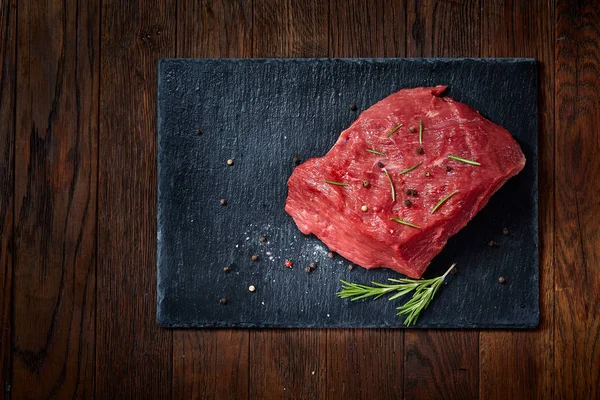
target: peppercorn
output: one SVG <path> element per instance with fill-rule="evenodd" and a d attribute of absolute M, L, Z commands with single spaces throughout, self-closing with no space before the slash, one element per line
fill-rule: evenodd
<path fill-rule="evenodd" d="M 350 110 L 353 111 L 357 111 L 357 109 L 358 109 L 356 104 L 351 104 L 350 106 Z"/>
<path fill-rule="evenodd" d="M 332 259 L 334 258 L 335 254 L 333 252 L 329 252 L 328 255 L 329 258 Z"/>
<path fill-rule="evenodd" d="M 316 269 L 317 268 L 317 264 L 316 262 L 312 262 L 309 264 L 309 268 L 312 270 Z"/>
<path fill-rule="evenodd" d="M 501 277 L 498 278 L 498 282 L 501 284 L 504 284 L 505 282 L 505 278 L 501 276 Z"/>
<path fill-rule="evenodd" d="M 223 269 L 223 270 L 225 273 L 229 273 L 231 269 L 231 267 L 229 266 L 225 266 Z"/>
<path fill-rule="evenodd" d="M 380 160 L 377 164 L 377 165 L 379 168 L 383 168 L 384 166 L 384 165 Z"/>
<path fill-rule="evenodd" d="M 423 154 L 424 152 L 423 148 L 421 147 L 420 146 L 417 150 L 418 155 L 419 154 Z"/>
<path fill-rule="evenodd" d="M 510 234 L 509 233 L 508 227 L 507 229 L 506 226 L 503 230 L 503 234 L 506 235 Z"/>
<path fill-rule="evenodd" d="M 410 132 L 413 133 L 415 132 L 415 130 L 414 126 L 410 126 L 409 129 Z"/>
<path fill-rule="evenodd" d="M 256 289 L 255 286 L 251 285 L 250 284 L 249 288 L 248 288 L 250 292 L 255 292 Z"/>
<path fill-rule="evenodd" d="M 223 206 L 227 205 L 227 200 L 225 199 L 221 199 L 220 202 L 221 205 Z"/>
<path fill-rule="evenodd" d="M 202 133 L 200 129 L 197 129 L 195 133 L 197 133 L 195 134 L 199 136 L 203 134 Z"/>
<path fill-rule="evenodd" d="M 259 257 L 257 256 L 259 255 L 252 255 L 251 258 L 252 261 L 257 261 Z"/>
<path fill-rule="evenodd" d="M 351 270 L 355 269 L 354 268 L 354 267 L 351 263 L 349 266 L 348 264 L 348 269 Z"/>
<path fill-rule="evenodd" d="M 361 209 L 363 212 L 367 212 L 368 211 L 368 207 L 367 205 L 363 205 L 361 208 Z"/>
<path fill-rule="evenodd" d="M 413 196 L 417 196 L 418 194 L 417 190 L 412 189 L 414 190 L 411 191 L 412 195 Z"/>
<path fill-rule="evenodd" d="M 452 169 L 450 166 L 446 166 L 446 171 L 450 172 Z"/>
<path fill-rule="evenodd" d="M 263 235 L 259 237 L 259 242 L 262 243 L 266 242 L 267 241 L 267 237 Z"/>
<path fill-rule="evenodd" d="M 411 195 L 412 192 L 411 189 L 406 189 L 405 192 L 407 195 Z"/>
<path fill-rule="evenodd" d="M 425 172 L 425 176 L 428 177 L 430 177 L 430 172 L 426 171 L 428 172 Z"/>
<path fill-rule="evenodd" d="M 228 159 L 227 161 L 227 165 L 230 166 L 232 166 L 234 163 L 232 159 Z"/>
<path fill-rule="evenodd" d="M 286 268 L 287 267 L 288 268 L 292 268 L 293 266 L 293 262 L 290 260 L 286 260 L 284 264 Z"/>
<path fill-rule="evenodd" d="M 311 269 L 308 265 L 305 269 L 305 272 L 309 273 L 313 271 Z"/>
<path fill-rule="evenodd" d="M 228 303 L 228 299 L 226 298 L 221 298 L 219 301 L 220 304 L 223 305 L 227 304 Z"/>
<path fill-rule="evenodd" d="M 409 199 L 406 199 L 404 202 L 404 204 L 408 207 L 410 207 L 412 203 L 411 202 Z"/>
<path fill-rule="evenodd" d="M 498 247 L 499 245 L 498 243 L 492 240 L 490 241 L 486 244 L 490 247 Z"/>
<path fill-rule="evenodd" d="M 294 164 L 299 165 L 301 162 L 301 160 L 299 156 L 294 156 L 293 159 Z"/>
<path fill-rule="evenodd" d="M 367 186 L 368 188 L 370 184 L 368 180 L 363 180 L 362 182 L 362 186 L 366 188 Z"/>

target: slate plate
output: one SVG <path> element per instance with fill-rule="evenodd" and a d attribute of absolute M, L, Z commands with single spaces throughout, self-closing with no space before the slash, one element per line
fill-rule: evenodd
<path fill-rule="evenodd" d="M 158 220 L 158 324 L 167 327 L 402 327 L 402 319 L 394 315 L 398 303 L 385 300 L 351 302 L 337 298 L 340 279 L 356 282 L 382 281 L 400 275 L 390 270 L 348 270 L 348 262 L 338 256 L 332 261 L 327 256 L 328 251 L 316 237 L 302 235 L 284 209 L 286 182 L 294 167 L 292 159 L 296 154 L 303 159 L 324 155 L 362 110 L 401 88 L 447 84 L 450 96 L 479 110 L 484 116 L 508 129 L 518 140 L 528 160 L 525 169 L 502 188 L 468 226 L 451 239 L 445 249 L 433 261 L 424 277 L 438 276 L 456 261 L 458 273 L 450 278 L 418 321 L 417 328 L 533 328 L 539 321 L 538 265 L 537 144 L 537 71 L 534 59 L 302 59 L 208 60 L 168 59 L 159 61 L 158 92 L 159 145 Z M 319 267 L 309 275 L 303 269 L 314 260 Z M 499 248 L 489 248 L 486 243 L 492 239 L 500 243 Z M 286 258 L 294 261 L 294 269 L 284 268 Z M 232 264 L 232 271 L 226 275 L 222 267 Z M 498 276 L 506 277 L 506 285 L 498 284 Z M 221 297 L 230 299 L 227 305 L 218 304 Z M 269 237 L 267 243 L 258 243 L 261 235 Z M 250 260 L 252 253 L 261 257 L 256 263 Z M 232 167 L 225 165 L 228 158 L 236 161 Z M 350 111 L 350 104 L 357 104 L 358 112 Z M 511 231 L 507 237 L 501 232 L 505 226 Z M 249 292 L 248 285 L 256 286 L 256 293 Z M 219 205 L 222 198 L 227 199 L 227 207 Z"/>

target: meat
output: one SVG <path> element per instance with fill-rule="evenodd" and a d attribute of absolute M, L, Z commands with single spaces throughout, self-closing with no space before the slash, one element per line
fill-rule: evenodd
<path fill-rule="evenodd" d="M 508 131 L 484 118 L 475 109 L 442 95 L 446 86 L 401 90 L 380 101 L 362 113 L 350 127 L 342 132 L 335 144 L 325 156 L 308 160 L 295 169 L 288 182 L 288 195 L 285 208 L 304 235 L 313 233 L 333 251 L 364 268 L 387 267 L 413 278 L 420 278 L 431 261 L 442 249 L 449 238 L 465 226 L 486 204 L 491 196 L 510 178 L 523 169 L 525 158 L 519 146 Z"/>

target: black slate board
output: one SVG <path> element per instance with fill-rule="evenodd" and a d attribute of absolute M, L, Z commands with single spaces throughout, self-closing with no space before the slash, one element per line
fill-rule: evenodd
<path fill-rule="evenodd" d="M 538 261 L 537 98 L 537 71 L 534 59 L 290 59 L 216 60 L 166 59 L 159 62 L 158 91 L 159 140 L 158 159 L 158 324 L 170 327 L 405 327 L 394 311 L 399 302 L 380 300 L 351 302 L 337 298 L 340 279 L 358 282 L 381 281 L 400 275 L 390 270 L 348 270 L 348 262 L 338 256 L 332 261 L 327 256 L 328 251 L 316 237 L 301 234 L 283 208 L 287 192 L 286 182 L 294 168 L 292 158 L 297 155 L 304 159 L 324 155 L 338 136 L 364 109 L 401 88 L 449 84 L 448 95 L 476 108 L 486 117 L 508 129 L 518 140 L 528 160 L 524 171 L 509 181 L 467 227 L 450 240 L 443 252 L 434 259 L 424 277 L 438 276 L 454 261 L 459 272 L 449 278 L 418 322 L 417 328 L 533 328 L 539 322 Z M 319 267 L 309 275 L 303 269 L 312 261 L 318 261 Z M 293 270 L 282 266 L 286 258 L 295 261 Z M 487 247 L 488 240 L 498 241 L 499 248 Z M 249 261 L 252 253 L 261 256 L 258 262 Z M 229 298 L 228 305 L 218 305 L 221 297 Z M 498 276 L 506 277 L 506 285 L 498 284 Z M 227 264 L 233 265 L 231 273 L 222 272 Z M 269 238 L 267 243 L 258 243 L 262 234 Z M 229 204 L 222 208 L 219 199 L 226 198 Z M 229 158 L 236 160 L 233 167 L 225 165 Z M 350 111 L 350 104 L 357 104 L 358 111 Z M 507 237 L 502 234 L 504 226 L 511 232 Z M 256 293 L 249 292 L 248 285 L 256 286 Z"/>

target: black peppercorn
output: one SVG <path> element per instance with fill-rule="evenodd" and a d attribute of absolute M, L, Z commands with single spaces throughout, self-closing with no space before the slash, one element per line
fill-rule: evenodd
<path fill-rule="evenodd" d="M 351 104 L 350 106 L 350 110 L 353 111 L 357 111 L 357 109 L 358 109 L 356 104 Z"/>
<path fill-rule="evenodd" d="M 259 242 L 262 243 L 266 242 L 267 241 L 267 237 L 263 235 L 259 237 Z"/>
<path fill-rule="evenodd" d="M 195 133 L 197 133 L 195 134 L 199 136 L 203 134 L 202 133 L 200 129 L 197 129 Z"/>
<path fill-rule="evenodd" d="M 411 202 L 409 199 L 406 199 L 404 202 L 404 204 L 408 207 L 410 207 L 412 203 Z"/>
<path fill-rule="evenodd" d="M 418 155 L 419 154 L 423 154 L 424 152 L 423 148 L 421 147 L 420 146 L 417 150 Z"/>
<path fill-rule="evenodd" d="M 417 190 L 412 189 L 414 190 L 411 191 L 412 195 L 413 196 L 417 196 L 418 194 Z"/>
<path fill-rule="evenodd" d="M 446 171 L 450 172 L 452 169 L 450 166 L 446 166 Z"/>
<path fill-rule="evenodd" d="M 293 159 L 293 161 L 295 165 L 299 165 L 301 162 L 301 160 L 299 156 L 294 156 Z"/>
<path fill-rule="evenodd" d="M 384 166 L 384 165 L 380 160 L 377 164 L 377 165 L 379 168 L 383 168 Z"/>
<path fill-rule="evenodd" d="M 406 189 L 405 192 L 407 195 L 411 195 L 412 192 L 411 189 Z"/>

